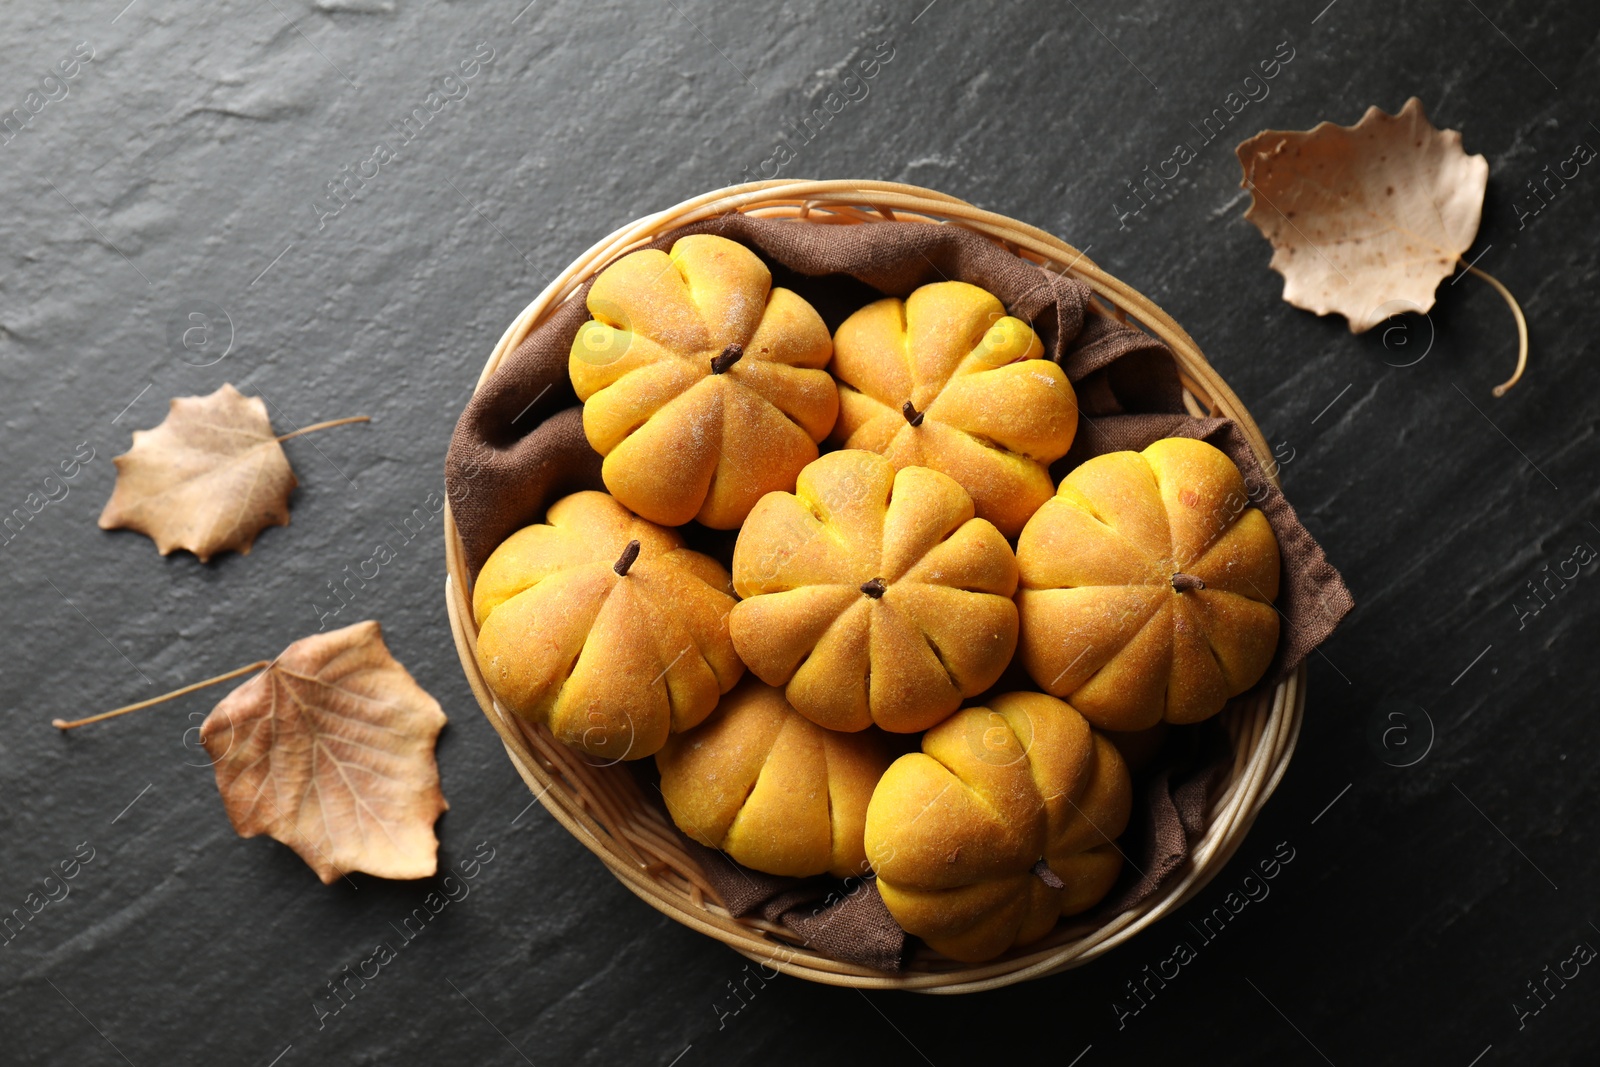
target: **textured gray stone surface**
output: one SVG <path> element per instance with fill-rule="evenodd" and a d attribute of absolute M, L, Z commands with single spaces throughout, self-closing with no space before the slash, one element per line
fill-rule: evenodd
<path fill-rule="evenodd" d="M 16 908 L 86 841 L 94 857 L 0 952 L 0 1062 L 23 1064 L 643 1063 L 987 1062 L 1418 1063 L 1594 1063 L 1600 974 L 1547 980 L 1582 940 L 1598 945 L 1595 758 L 1599 576 L 1592 565 L 1536 607 L 1525 585 L 1600 537 L 1597 486 L 1596 241 L 1600 177 L 1587 167 L 1535 214 L 1524 182 L 1595 144 L 1597 9 L 1531 2 L 1220 4 L 753 4 L 275 0 L 206 4 L 100 2 L 0 7 L 0 110 L 39 108 L 0 144 L 0 510 L 10 512 L 85 442 L 95 458 L 3 547 L 5 731 L 0 734 L 0 909 Z M 451 810 L 438 824 L 446 864 L 494 849 L 471 886 L 321 1029 L 314 1004 L 418 903 L 428 887 L 362 878 L 324 888 L 286 847 L 233 836 L 189 729 L 213 703 L 207 694 L 63 737 L 47 722 L 119 705 L 260 658 L 316 628 L 327 585 L 440 487 L 444 443 L 490 346 L 545 280 L 616 225 L 759 168 L 783 131 L 871 54 L 893 57 L 783 174 L 897 179 L 935 187 L 1064 235 L 1184 322 L 1284 453 L 1286 489 L 1353 587 L 1360 607 L 1311 665 L 1309 709 L 1297 759 L 1231 867 L 1190 906 L 1089 968 L 994 994 L 948 999 L 838 991 L 779 978 L 731 1012 L 743 959 L 642 905 L 536 806 L 472 702 L 447 632 L 438 523 L 406 546 L 338 620 L 381 619 L 394 652 L 452 716 L 438 753 Z M 1431 319 L 1361 336 L 1282 304 L 1267 245 L 1245 221 L 1231 145 L 1260 128 L 1354 121 L 1369 103 L 1395 109 L 1413 92 L 1492 166 L 1478 261 L 1519 293 L 1533 326 L 1529 378 L 1502 401 L 1488 395 L 1512 361 L 1507 310 L 1477 279 L 1448 286 Z M 375 420 L 288 443 L 300 479 L 290 527 L 266 531 L 249 557 L 160 559 L 147 539 L 94 526 L 131 430 L 159 422 L 168 397 L 210 392 L 225 381 L 268 398 L 279 430 L 353 413 Z M 1287 40 L 1293 60 L 1156 201 L 1123 221 L 1127 188 Z M 1209 942 L 1195 929 L 1281 841 L 1295 858 Z M 1120 1022 L 1114 1005 L 1181 941 L 1197 955 Z M 479 64 L 408 143 L 392 127 L 465 61 Z M 232 322 L 199 350 L 172 344 L 168 324 L 209 307 Z M 362 168 L 382 140 L 396 152 L 335 216 L 326 185 Z M 82 43 L 93 56 L 65 83 L 42 81 Z"/>

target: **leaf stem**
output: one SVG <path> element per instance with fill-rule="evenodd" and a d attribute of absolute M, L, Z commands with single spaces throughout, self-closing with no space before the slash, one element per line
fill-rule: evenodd
<path fill-rule="evenodd" d="M 371 422 L 370 416 L 361 415 L 325 421 L 306 426 L 276 438 L 279 443 L 300 435 L 324 429 L 357 422 Z"/>
<path fill-rule="evenodd" d="M 1480 277 L 1489 283 L 1502 297 L 1510 308 L 1514 316 L 1518 333 L 1519 346 L 1516 366 L 1511 378 L 1493 388 L 1492 393 L 1496 398 L 1501 397 L 1520 380 L 1526 367 L 1529 348 L 1528 334 L 1524 314 L 1517 301 L 1505 286 L 1493 276 L 1471 264 L 1465 263 L 1467 271 Z"/>
<path fill-rule="evenodd" d="M 53 720 L 51 725 L 63 731 L 115 717 L 174 699 L 205 687 L 220 683 L 270 666 L 272 661 L 262 660 L 211 678 L 191 684 L 162 695 L 79 720 L 68 721 L 57 718 Z"/>

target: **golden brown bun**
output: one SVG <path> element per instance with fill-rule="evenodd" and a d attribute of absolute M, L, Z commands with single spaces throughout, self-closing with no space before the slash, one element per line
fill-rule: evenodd
<path fill-rule="evenodd" d="M 828 729 L 854 731 L 875 724 L 897 734 L 924 730 L 953 712 L 963 700 L 992 686 L 1013 656 L 1017 637 L 1015 561 L 1009 546 L 992 524 L 974 517 L 971 498 L 952 478 L 924 468 L 895 469 L 876 453 L 846 449 L 825 455 L 801 471 L 795 493 L 769 493 L 752 511 L 739 534 L 733 559 L 734 587 L 742 598 L 729 619 L 734 645 L 753 673 L 771 685 L 785 685 L 788 699 L 800 713 Z"/>
<path fill-rule="evenodd" d="M 973 497 L 977 515 L 994 523 L 1005 536 L 1012 539 L 1053 490 L 1047 466 L 1070 450 L 1078 420 L 1075 392 L 1058 365 L 1043 358 L 1042 344 L 1028 324 L 1007 315 L 1001 302 L 983 289 L 958 281 L 921 286 L 906 300 L 885 298 L 855 312 L 836 331 L 831 369 L 840 383 L 840 415 L 831 440 L 884 454 L 896 467 L 926 466 L 955 478 Z M 915 426 L 902 406 L 909 401 L 922 420 Z"/>
<path fill-rule="evenodd" d="M 663 796 L 675 824 L 697 842 L 720 849 L 745 866 L 771 874 L 801 877 L 830 873 L 838 877 L 861 876 L 868 872 L 863 842 L 864 817 L 873 788 L 891 761 L 882 735 L 874 731 L 846 734 L 824 730 L 796 713 L 779 690 L 750 677 L 724 698 L 712 716 L 695 729 L 672 737 L 656 755 Z"/>
<path fill-rule="evenodd" d="M 865 844 L 883 900 L 898 924 L 943 954 L 965 962 L 981 962 L 1046 935 L 1061 917 L 1095 905 L 1113 885 L 1122 859 L 1110 842 L 1124 831 L 1132 805 L 1131 782 L 1118 750 L 1066 703 L 1038 692 L 1017 692 L 993 697 L 988 706 L 965 708 L 923 735 L 923 752 L 900 757 L 882 776 L 867 809 Z M 1066 887 L 1054 889 L 1032 870 L 1042 858 Z"/>
<path fill-rule="evenodd" d="M 1067 884 L 1061 895 L 1061 915 L 1065 917 L 1085 912 L 1100 902 L 1115 884 L 1123 863 L 1123 857 L 1116 844 L 1110 842 L 1083 851 L 1052 864 L 1052 869 Z"/>
<path fill-rule="evenodd" d="M 569 359 L 569 375 L 582 402 L 585 436 L 604 459 L 601 476 L 615 498 L 645 518 L 672 527 L 695 519 L 715 529 L 736 529 L 763 493 L 791 489 L 799 471 L 816 456 L 837 415 L 837 387 L 825 369 L 833 348 L 825 324 L 810 305 L 788 289 L 771 289 L 771 272 L 752 251 L 726 238 L 703 234 L 678 239 L 670 253 L 645 249 L 625 256 L 599 274 L 586 300 L 593 319 L 577 332 Z M 712 364 L 735 344 L 743 353 L 718 373 Z"/>
<path fill-rule="evenodd" d="M 1272 604 L 1279 587 L 1279 549 L 1269 522 L 1250 502 L 1239 470 L 1225 454 L 1202 441 L 1174 438 L 1157 441 L 1141 452 L 1109 453 L 1090 460 L 1071 472 L 1023 530 L 1017 551 L 1022 586 L 1016 597 L 1023 621 L 1019 658 L 1042 690 L 1069 700 L 1097 727 L 1121 731 L 1141 730 L 1159 722 L 1190 723 L 1206 719 L 1261 678 L 1276 651 L 1280 617 Z"/>
<path fill-rule="evenodd" d="M 547 724 L 556 738 L 604 759 L 638 759 L 654 754 L 672 733 L 700 723 L 744 672 L 727 631 L 726 615 L 734 604 L 727 573 L 715 560 L 684 548 L 678 534 L 640 519 L 605 493 L 587 491 L 562 498 L 548 509 L 547 523 L 526 527 L 505 540 L 486 561 L 473 590 L 474 615 L 479 625 L 477 662 L 499 702 L 530 721 Z M 631 540 L 640 542 L 638 557 L 621 577 L 614 568 Z"/>

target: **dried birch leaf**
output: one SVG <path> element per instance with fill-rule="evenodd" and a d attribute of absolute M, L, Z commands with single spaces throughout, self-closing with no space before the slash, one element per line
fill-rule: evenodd
<path fill-rule="evenodd" d="M 220 551 L 233 550 L 248 555 L 256 536 L 267 526 L 289 524 L 288 497 L 298 483 L 279 442 L 310 431 L 368 419 L 365 415 L 321 423 L 276 436 L 261 397 L 246 398 L 229 383 L 208 396 L 173 398 L 167 418 L 153 430 L 134 431 L 131 450 L 113 459 L 119 473 L 114 490 L 99 519 L 101 529 L 131 528 L 152 538 L 163 556 L 178 548 L 192 551 L 203 563 Z"/>
<path fill-rule="evenodd" d="M 437 865 L 436 819 L 448 806 L 441 793 L 434 748 L 446 718 L 439 705 L 389 653 L 375 620 L 295 641 L 261 673 L 223 698 L 202 724 L 201 739 L 213 761 L 218 789 L 236 833 L 246 838 L 265 833 L 294 849 L 326 885 L 354 870 L 394 880 L 433 876 Z"/>
<path fill-rule="evenodd" d="M 114 459 L 118 472 L 115 488 L 98 521 L 102 529 L 130 528 L 151 536 L 163 556 L 178 548 L 190 550 L 203 561 L 228 548 L 247 554 L 256 535 L 267 526 L 289 524 L 288 497 L 298 482 L 274 433 L 264 403 L 259 397 L 246 398 L 228 383 L 209 396 L 173 398 L 167 418 L 153 430 L 134 431 L 132 449 Z"/>
<path fill-rule="evenodd" d="M 1420 101 L 1413 96 L 1394 117 L 1372 106 L 1355 126 L 1341 127 L 1324 121 L 1308 131 L 1263 131 L 1235 149 L 1245 174 L 1240 186 L 1253 192 L 1247 216 L 1275 247 L 1270 266 L 1284 276 L 1284 301 L 1319 314 L 1338 313 L 1346 316 L 1352 333 L 1360 333 L 1400 311 L 1425 312 L 1433 306 L 1437 284 L 1455 271 L 1461 256 L 1477 236 L 1489 168 L 1484 156 L 1465 154 L 1459 131 L 1436 129 L 1426 118 Z"/>

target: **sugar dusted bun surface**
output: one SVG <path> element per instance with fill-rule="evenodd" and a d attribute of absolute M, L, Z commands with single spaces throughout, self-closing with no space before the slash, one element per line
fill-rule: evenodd
<path fill-rule="evenodd" d="M 1228 699 L 1254 686 L 1270 665 L 1278 642 L 1279 549 L 1266 515 L 1252 506 L 1240 471 L 1223 452 L 1201 441 L 1169 437 L 1139 452 L 1108 453 L 1089 460 L 1064 477 L 1055 495 L 1028 522 L 1018 542 L 1021 630 L 1019 658 L 1040 688 L 1070 701 L 1097 727 L 1120 731 L 1140 731 L 1159 722 L 1194 723 L 1218 713 Z"/>
<path fill-rule="evenodd" d="M 715 560 L 685 548 L 678 534 L 637 517 L 605 493 L 587 491 L 563 498 L 549 508 L 546 522 L 523 528 L 504 541 L 487 560 L 473 588 L 473 611 L 478 624 L 477 661 L 490 688 L 504 707 L 533 722 L 546 724 L 558 739 L 602 759 L 639 759 L 654 754 L 671 734 L 701 722 L 744 672 L 727 631 L 726 617 L 734 603 L 727 573 Z"/>
<path fill-rule="evenodd" d="M 1126 827 L 1132 804 L 1131 780 L 1117 749 L 1068 704 L 1044 694 L 1018 691 L 993 697 L 986 706 L 966 707 L 923 735 L 921 752 L 901 756 L 882 777 L 868 807 L 864 844 L 883 900 L 898 924 L 940 952 L 963 962 L 981 962 L 1045 936 L 1062 916 L 1085 911 L 1106 896 L 1121 869 L 1121 857 L 1112 841 Z"/>
<path fill-rule="evenodd" d="M 569 375 L 583 407 L 583 428 L 592 447 L 604 457 L 602 475 L 608 491 L 640 516 L 674 527 L 694 520 L 717 529 L 736 529 L 759 498 L 769 491 L 792 489 L 797 473 L 818 455 L 818 446 L 834 425 L 838 411 L 837 385 L 825 369 L 833 349 L 828 330 L 815 310 L 795 292 L 771 286 L 771 273 L 753 251 L 716 235 L 698 234 L 679 238 L 669 253 L 646 248 L 623 257 L 600 273 L 586 299 L 592 320 L 579 329 L 569 354 Z"/>
<path fill-rule="evenodd" d="M 868 872 L 863 840 L 866 806 L 890 758 L 883 737 L 874 731 L 847 734 L 824 730 L 797 713 L 778 689 L 749 677 L 725 697 L 704 724 L 670 738 L 656 755 L 663 797 L 676 826 L 698 842 L 723 851 L 743 865 L 766 873 L 801 877 L 829 873 L 838 877 L 861 876 Z"/>
<path fill-rule="evenodd" d="M 847 447 L 881 452 L 895 467 L 924 466 L 952 476 L 974 498 L 977 515 L 991 522 L 1008 538 L 1014 538 L 1034 511 L 1053 494 L 1048 465 L 1068 452 L 1079 421 L 1075 393 L 1060 367 L 1045 358 L 1042 343 L 1028 324 L 1007 314 L 1001 302 L 985 290 L 965 282 L 945 281 L 920 287 L 905 300 L 890 297 L 870 304 L 850 316 L 835 333 L 832 369 L 840 383 L 840 416 L 830 439 Z"/>
<path fill-rule="evenodd" d="M 992 686 L 1012 658 L 1017 639 L 1016 566 L 1010 546 L 991 523 L 975 517 L 971 498 L 953 478 L 922 467 L 896 468 L 877 453 L 846 449 L 824 455 L 801 471 L 795 493 L 769 493 L 755 508 L 739 533 L 733 561 L 734 586 L 742 599 L 729 618 L 736 650 L 753 673 L 769 684 L 782 686 L 797 711 L 828 729 L 852 731 L 875 725 L 897 734 L 924 730 L 957 709 L 961 701 Z"/>

